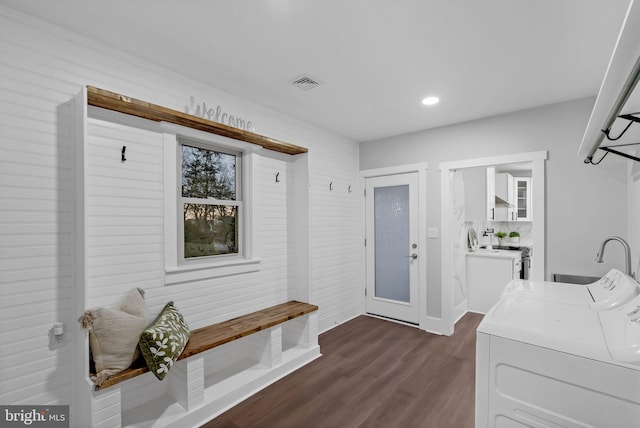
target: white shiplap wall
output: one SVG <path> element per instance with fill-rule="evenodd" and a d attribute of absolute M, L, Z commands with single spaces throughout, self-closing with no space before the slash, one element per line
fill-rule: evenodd
<path fill-rule="evenodd" d="M 147 300 L 156 313 L 168 300 L 174 300 L 193 328 L 252 311 L 247 308 L 259 308 L 287 300 L 290 280 L 289 253 L 296 250 L 289 228 L 292 200 L 287 178 L 292 164 L 286 156 L 261 156 L 256 171 L 258 188 L 253 190 L 257 200 L 258 224 L 256 236 L 258 256 L 262 259 L 259 273 L 203 280 L 168 286 L 164 286 L 163 243 L 164 224 L 163 219 L 163 135 L 152 122 L 90 108 L 87 129 L 88 136 L 86 169 L 87 235 L 88 307 L 113 304 L 132 287 L 142 287 L 147 293 Z M 121 162 L 121 149 L 126 146 L 126 162 Z M 280 172 L 280 183 L 275 182 L 275 172 Z"/>
<path fill-rule="evenodd" d="M 310 160 L 310 169 L 316 172 L 310 176 L 311 196 L 310 202 L 311 208 L 311 244 L 310 253 L 313 283 L 311 301 L 321 302 L 324 309 L 319 325 L 320 332 L 340 322 L 354 313 L 353 308 L 364 295 L 364 287 L 359 284 L 359 257 L 364 247 L 361 221 L 353 221 L 359 217 L 359 203 L 362 199 L 362 192 L 359 188 L 357 176 L 343 158 L 357 156 L 357 148 L 339 148 L 336 143 L 328 150 L 316 153 Z"/>
<path fill-rule="evenodd" d="M 163 232 L 163 151 L 161 134 L 132 125 L 128 126 L 105 120 L 90 118 L 87 125 L 86 164 L 86 194 L 87 264 L 88 282 L 86 286 L 88 307 L 111 306 L 133 286 L 148 290 L 163 286 Z M 121 146 L 127 146 L 126 162 L 121 162 Z M 147 122 L 140 120 L 132 122 Z"/>
<path fill-rule="evenodd" d="M 313 126 L 162 69 L 0 5 L 0 341 L 0 403 L 70 404 L 71 398 L 71 344 L 66 340 L 56 346 L 48 336 L 54 321 L 64 321 L 66 330 L 77 328 L 77 314 L 72 312 L 72 233 L 73 192 L 71 122 L 68 102 L 86 85 L 94 85 L 182 111 L 192 94 L 211 104 L 222 104 L 227 111 L 252 120 L 258 133 L 309 148 L 310 218 L 310 301 L 320 306 L 319 321 L 321 331 L 357 314 L 359 235 L 357 174 L 358 168 L 358 144 Z M 258 273 L 163 287 L 162 260 L 162 169 L 160 140 L 155 132 L 93 118 L 88 121 L 89 135 L 87 197 L 89 304 L 110 305 L 132 286 L 145 287 L 152 312 L 169 300 L 175 300 L 193 328 L 287 300 L 294 292 L 291 260 L 295 259 L 296 250 L 292 234 L 293 190 L 293 166 L 288 158 L 278 155 L 262 156 L 259 165 L 259 241 L 262 270 Z M 127 163 L 119 162 L 119 149 L 127 144 Z M 281 183 L 275 184 L 275 172 L 280 172 Z M 350 184 L 354 193 L 346 192 Z M 335 190 L 329 191 L 331 181 Z"/>

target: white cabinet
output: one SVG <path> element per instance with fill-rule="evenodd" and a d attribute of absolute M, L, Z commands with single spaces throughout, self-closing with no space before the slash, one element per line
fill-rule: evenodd
<path fill-rule="evenodd" d="M 521 264 L 521 253 L 518 251 L 500 251 L 496 253 L 488 252 L 467 253 L 466 262 L 466 275 L 468 291 L 467 303 L 467 307 L 469 311 L 481 313 L 486 313 L 493 305 L 497 303 L 506 285 L 513 279 L 518 279 L 520 276 Z"/>
<path fill-rule="evenodd" d="M 496 176 L 494 167 L 486 167 L 486 197 L 485 201 L 486 203 L 485 208 L 486 220 L 496 220 L 495 203 L 495 178 Z"/>
<path fill-rule="evenodd" d="M 495 168 L 491 167 L 487 168 L 483 167 L 471 168 L 463 170 L 464 177 L 465 213 L 465 218 L 467 221 L 488 220 L 495 220 Z"/>
<path fill-rule="evenodd" d="M 500 173 L 495 175 L 495 197 L 496 201 L 495 212 L 495 221 L 515 221 L 517 212 L 515 203 L 516 195 L 515 179 L 510 173 Z M 503 203 L 498 203 L 498 200 L 503 201 Z"/>
<path fill-rule="evenodd" d="M 516 209 L 516 220 L 521 221 L 532 221 L 532 201 L 531 182 L 531 178 L 525 177 L 515 177 Z"/>
<path fill-rule="evenodd" d="M 494 166 L 463 169 L 465 193 L 465 220 L 470 221 L 488 220 L 493 221 L 532 221 L 531 212 L 532 197 L 530 177 L 515 177 L 509 173 L 496 173 Z"/>

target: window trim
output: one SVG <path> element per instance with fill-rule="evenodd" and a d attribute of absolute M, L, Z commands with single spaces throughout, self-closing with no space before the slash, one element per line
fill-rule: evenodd
<path fill-rule="evenodd" d="M 256 242 L 257 233 L 254 197 L 256 186 L 256 179 L 259 160 L 258 152 L 264 149 L 254 145 L 229 138 L 167 123 L 160 123 L 163 134 L 164 154 L 164 249 L 165 285 L 181 283 L 205 279 L 258 271 L 260 266 Z M 225 256 L 204 257 L 186 261 L 180 253 L 179 242 L 184 239 L 179 232 L 182 214 L 181 173 L 181 144 L 186 141 L 207 148 L 241 154 L 242 164 L 240 170 L 242 187 L 241 194 L 243 208 L 239 214 L 239 234 L 238 239 L 244 249 L 241 254 Z"/>

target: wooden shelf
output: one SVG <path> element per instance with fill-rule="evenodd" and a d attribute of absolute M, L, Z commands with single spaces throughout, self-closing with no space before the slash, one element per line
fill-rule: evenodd
<path fill-rule="evenodd" d="M 199 130 L 258 145 L 269 150 L 292 155 L 307 153 L 309 149 L 283 142 L 264 136 L 181 112 L 140 100 L 91 86 L 87 86 L 87 103 L 90 105 L 155 121 L 172 123 Z"/>

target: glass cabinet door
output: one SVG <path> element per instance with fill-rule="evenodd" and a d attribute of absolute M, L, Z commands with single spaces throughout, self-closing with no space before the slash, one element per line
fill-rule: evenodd
<path fill-rule="evenodd" d="M 517 221 L 531 221 L 531 178 L 516 178 L 517 204 Z"/>

